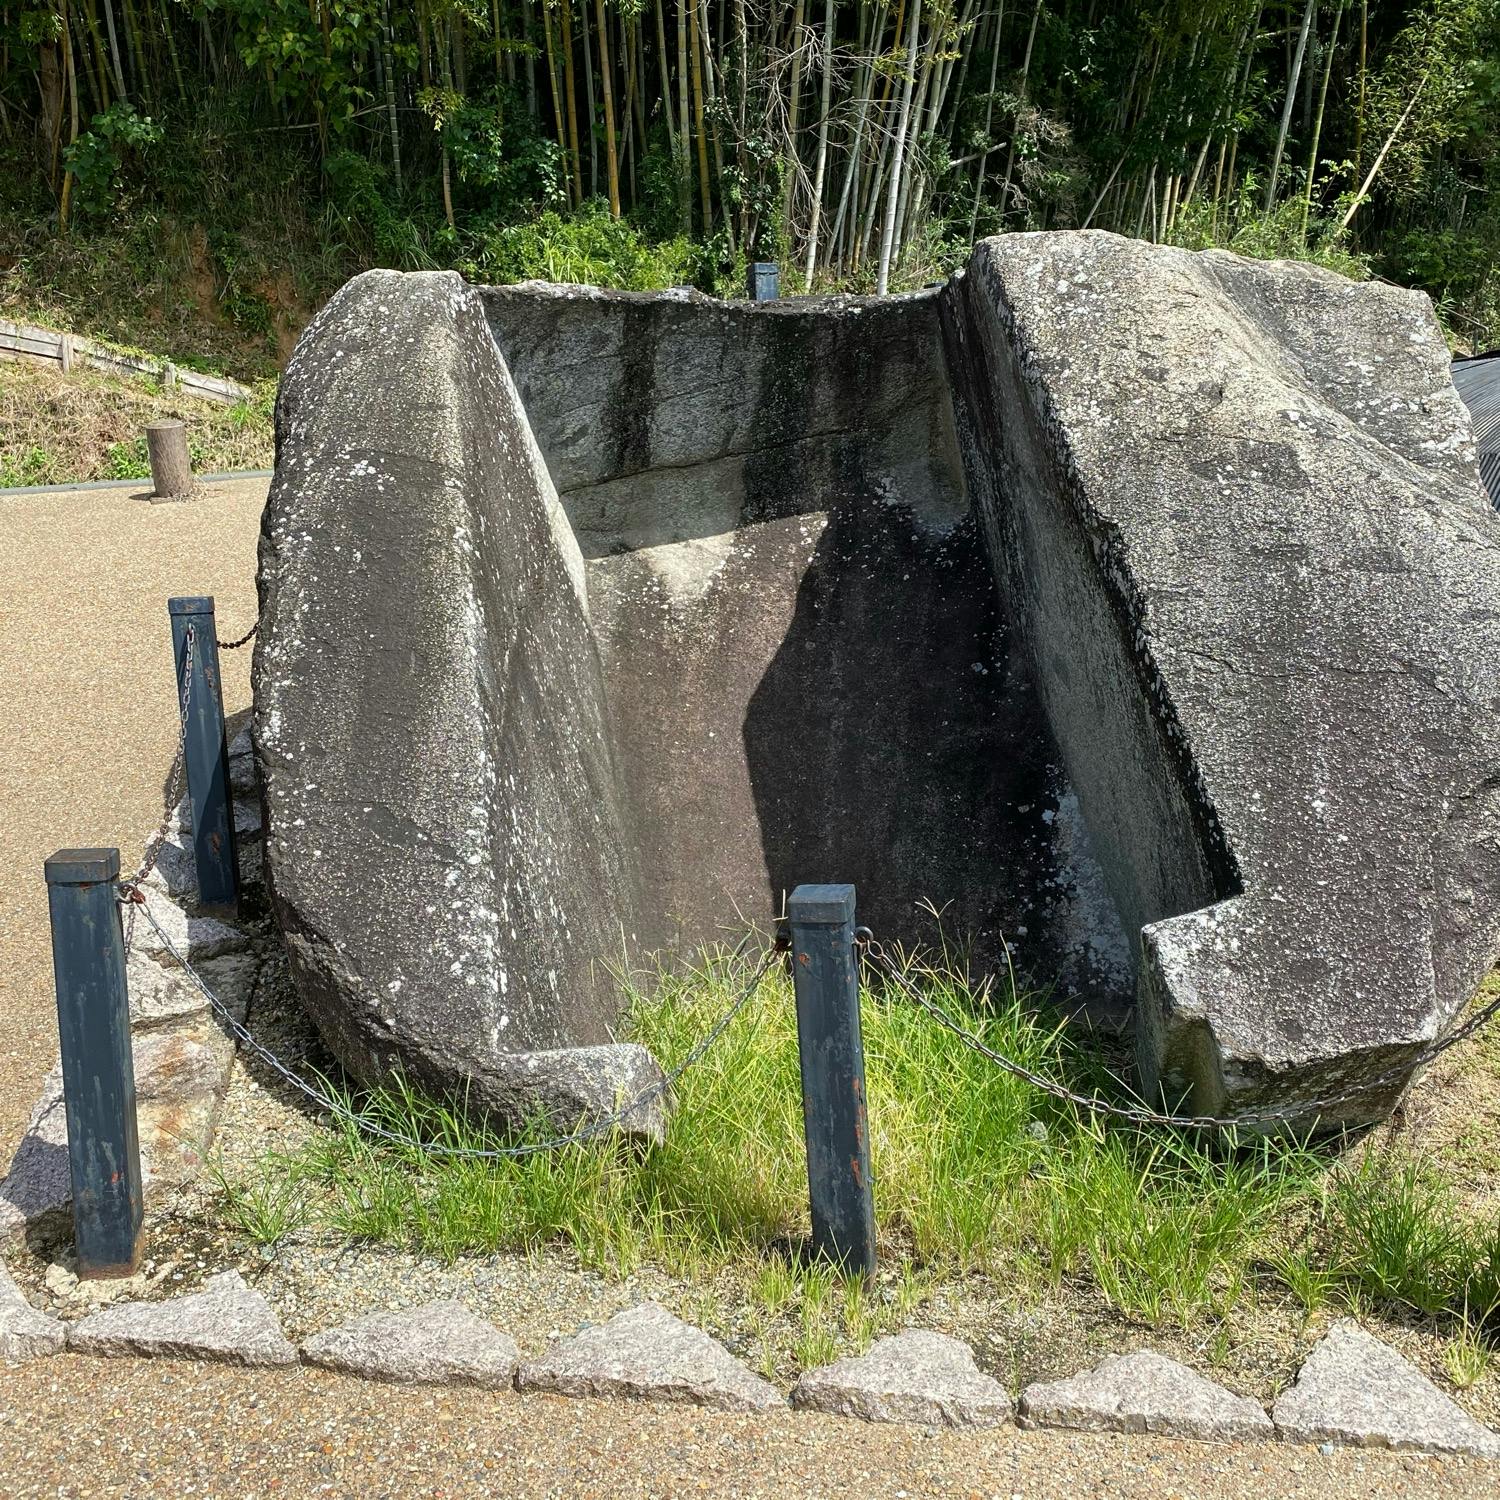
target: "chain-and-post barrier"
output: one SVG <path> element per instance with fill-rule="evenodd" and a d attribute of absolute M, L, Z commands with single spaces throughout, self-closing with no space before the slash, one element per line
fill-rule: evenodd
<path fill-rule="evenodd" d="M 1028 1068 L 998 1051 L 918 988 L 867 928 L 858 929 L 857 943 L 870 965 L 913 1003 L 970 1049 L 1002 1070 L 1055 1099 L 1103 1116 L 1138 1125 L 1202 1131 L 1236 1131 L 1248 1128 L 1283 1128 L 1292 1122 L 1284 1112 L 1249 1112 L 1233 1116 L 1175 1114 L 1156 1110 L 1144 1105 L 1119 1105 L 1071 1089 Z M 1350 1087 L 1299 1105 L 1296 1118 L 1299 1122 L 1318 1121 L 1326 1112 L 1403 1078 L 1409 1085 L 1419 1070 L 1484 1027 L 1500 1013 L 1499 996 L 1472 1013 L 1463 1023 L 1401 1062 Z"/>
<path fill-rule="evenodd" d="M 872 1276 L 877 1262 L 855 935 L 855 887 L 847 884 L 806 884 L 794 889 L 787 907 L 790 928 L 814 1254 L 837 1264 L 846 1274 Z"/>
<path fill-rule="evenodd" d="M 184 708 L 182 744 L 192 819 L 192 842 L 200 902 L 211 913 L 233 914 L 238 908 L 238 872 L 213 600 L 209 596 L 172 597 L 168 602 L 179 691 Z"/>
<path fill-rule="evenodd" d="M 124 942 L 117 894 L 120 866 L 118 849 L 61 849 L 44 863 L 48 891 L 77 1259 L 81 1278 L 131 1276 L 138 1268 L 142 1252 L 143 1184 L 139 1149 Z"/>

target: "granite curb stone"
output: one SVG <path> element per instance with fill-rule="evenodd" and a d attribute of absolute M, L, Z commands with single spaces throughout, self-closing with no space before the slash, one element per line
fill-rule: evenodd
<path fill-rule="evenodd" d="M 433 1302 L 409 1310 L 369 1314 L 311 1337 L 302 1344 L 301 1354 L 306 1362 L 355 1376 L 403 1384 L 463 1384 L 495 1390 L 512 1387 L 520 1355 L 514 1339 L 455 1300 Z"/>
<path fill-rule="evenodd" d="M 1403 1356 L 1347 1319 L 1335 1324 L 1308 1356 L 1294 1384 L 1275 1401 L 1271 1416 L 1281 1436 L 1291 1441 L 1468 1454 L 1500 1459 L 1500 1438 L 1467 1414 Z"/>
<path fill-rule="evenodd" d="M 203 1359 L 252 1366 L 296 1364 L 297 1352 L 284 1336 L 277 1316 L 263 1296 L 248 1286 L 237 1271 L 225 1271 L 209 1278 L 201 1291 L 162 1302 L 132 1302 L 106 1308 L 83 1319 L 68 1329 L 69 1352 L 99 1355 L 136 1355 Z"/>
<path fill-rule="evenodd" d="M 4 1264 L 0 1262 L 0 1361 L 16 1363 L 61 1352 L 66 1340 L 66 1327 L 60 1321 L 34 1308 L 11 1277 Z"/>
<path fill-rule="evenodd" d="M 1241 1441 L 1273 1438 L 1275 1428 L 1258 1402 L 1234 1394 L 1170 1358 L 1147 1348 L 1106 1358 L 1091 1369 L 1055 1382 L 1033 1383 L 1024 1390 L 1019 1403 L 1022 1426 L 1158 1434 L 1206 1441 Z"/>
<path fill-rule="evenodd" d="M 841 1359 L 803 1374 L 792 1394 L 793 1406 L 877 1422 L 899 1422 L 956 1427 L 994 1427 L 1011 1421 L 1015 1405 L 1004 1386 L 979 1370 L 969 1345 L 941 1333 L 913 1329 L 877 1340 L 865 1355 Z"/>
<path fill-rule="evenodd" d="M 775 1388 L 752 1373 L 708 1335 L 676 1318 L 657 1303 L 647 1302 L 617 1314 L 602 1325 L 587 1327 L 534 1360 L 523 1362 L 517 1376 L 518 1389 L 584 1397 L 622 1397 L 691 1404 L 731 1411 L 761 1411 L 785 1407 L 785 1400 Z"/>

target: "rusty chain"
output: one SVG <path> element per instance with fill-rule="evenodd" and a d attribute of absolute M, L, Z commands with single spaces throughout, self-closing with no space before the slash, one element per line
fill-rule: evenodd
<path fill-rule="evenodd" d="M 790 950 L 790 939 L 779 935 L 762 957 L 742 991 L 679 1064 L 614 1112 L 564 1135 L 508 1147 L 459 1147 L 424 1141 L 388 1127 L 351 1108 L 322 1088 L 309 1083 L 254 1036 L 202 979 L 159 922 L 149 906 L 140 905 L 145 918 L 164 948 L 193 982 L 234 1038 L 295 1090 L 332 1117 L 384 1143 L 432 1157 L 487 1160 L 527 1157 L 594 1140 L 630 1123 L 636 1112 L 669 1093 L 682 1076 L 706 1054 L 751 999 L 778 958 Z M 129 904 L 141 899 L 120 886 L 120 900 Z"/>
<path fill-rule="evenodd" d="M 637 1111 L 664 1094 L 714 1044 L 753 995 L 779 955 L 788 952 L 791 943 L 783 930 L 776 937 L 741 994 L 678 1066 L 622 1108 L 567 1135 L 508 1148 L 459 1148 L 426 1143 L 378 1124 L 306 1082 L 264 1046 L 225 1006 L 178 950 L 146 903 L 142 886 L 155 867 L 183 793 L 186 736 L 190 712 L 196 628 L 190 620 L 185 631 L 184 656 L 189 668 L 183 674 L 177 746 L 168 779 L 167 812 L 148 840 L 138 869 L 118 884 L 119 898 L 128 911 L 125 933 L 126 949 L 133 945 L 136 911 L 141 910 L 167 952 L 176 960 L 234 1036 L 272 1070 L 328 1114 L 390 1144 L 432 1155 L 483 1158 L 523 1157 L 587 1141 L 626 1123 Z M 1268 1112 L 1229 1116 L 1170 1114 L 1141 1105 L 1116 1105 L 1069 1088 L 1015 1061 L 992 1047 L 914 985 L 867 927 L 856 932 L 856 948 L 870 967 L 893 983 L 908 999 L 974 1051 L 1006 1072 L 1060 1101 L 1133 1124 L 1196 1130 L 1232 1130 L 1260 1125 L 1286 1125 L 1286 1115 Z M 1415 1072 L 1472 1035 L 1500 1013 L 1498 996 L 1445 1036 L 1423 1048 L 1414 1056 L 1347 1090 L 1311 1101 L 1299 1113 L 1299 1118 L 1316 1117 L 1324 1111 Z M 257 632 L 258 624 L 236 642 L 219 644 L 229 650 L 244 644 Z"/>
<path fill-rule="evenodd" d="M 259 626 L 258 619 L 243 635 L 232 641 L 228 641 L 216 638 L 216 646 L 221 650 L 233 650 L 242 647 L 248 643 L 256 636 Z"/>
<path fill-rule="evenodd" d="M 1052 1097 L 1095 1113 L 1137 1124 L 1196 1130 L 1232 1130 L 1259 1125 L 1287 1125 L 1286 1115 L 1273 1113 L 1248 1114 L 1233 1118 L 1210 1115 L 1176 1115 L 1153 1110 L 1146 1106 L 1117 1106 L 1096 1096 L 1075 1091 L 1022 1065 L 993 1048 L 915 986 L 889 955 L 868 928 L 859 928 L 856 937 L 856 950 L 864 954 L 871 966 L 891 980 L 904 995 L 972 1050 L 1008 1073 Z M 1415 1058 L 1407 1060 L 1345 1091 L 1312 1101 L 1299 1111 L 1298 1118 L 1315 1117 L 1333 1106 L 1349 1101 L 1401 1076 L 1410 1075 L 1478 1031 L 1500 1011 L 1500 996 L 1480 1008 L 1462 1025 L 1420 1051 Z"/>

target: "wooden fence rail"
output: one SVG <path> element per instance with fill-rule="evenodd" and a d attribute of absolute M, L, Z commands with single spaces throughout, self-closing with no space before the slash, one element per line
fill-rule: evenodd
<path fill-rule="evenodd" d="M 56 363 L 66 374 L 79 365 L 133 378 L 147 378 L 159 381 L 166 390 L 178 389 L 192 396 L 231 405 L 251 399 L 252 390 L 232 380 L 177 367 L 171 361 L 123 353 L 86 338 L 30 325 L 0 320 L 0 359 L 32 360 Z"/>

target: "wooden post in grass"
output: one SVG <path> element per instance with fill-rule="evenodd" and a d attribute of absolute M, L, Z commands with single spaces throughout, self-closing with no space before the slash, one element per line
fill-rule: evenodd
<path fill-rule="evenodd" d="M 146 427 L 147 446 L 156 500 L 183 498 L 193 491 L 193 477 L 187 442 L 186 424 L 177 418 L 148 423 Z"/>
<path fill-rule="evenodd" d="M 872 1275 L 877 1262 L 854 931 L 855 887 L 842 884 L 797 886 L 788 903 L 797 1016 L 814 1253 L 837 1264 L 847 1274 Z"/>
<path fill-rule="evenodd" d="M 119 856 L 118 849 L 61 849 L 44 863 L 49 902 L 77 1258 L 81 1278 L 132 1276 L 141 1257 L 143 1204 L 124 949 L 117 891 Z"/>

